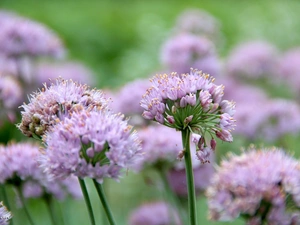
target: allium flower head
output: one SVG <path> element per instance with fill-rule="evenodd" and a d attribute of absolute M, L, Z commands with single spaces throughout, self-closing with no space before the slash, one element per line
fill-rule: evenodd
<path fill-rule="evenodd" d="M 52 83 L 49 87 L 45 84 L 42 90 L 31 95 L 29 100 L 29 104 L 24 104 L 20 107 L 25 111 L 21 111 L 22 116 L 22 120 L 18 127 L 24 135 L 31 137 L 36 135 L 40 137 L 52 126 L 58 122 L 59 120 L 69 116 L 74 111 L 78 111 L 78 110 L 97 107 L 106 107 L 107 101 L 100 90 L 91 89 L 86 85 L 82 85 L 71 80 L 65 80 L 60 78 L 56 80 L 56 83 Z"/>
<path fill-rule="evenodd" d="M 129 225 L 180 225 L 182 224 L 176 211 L 166 203 L 164 202 L 153 202 L 151 203 L 147 203 L 134 210 L 131 214 L 129 220 Z"/>
<path fill-rule="evenodd" d="M 173 73 L 170 75 L 165 74 L 155 76 L 151 81 L 153 86 L 148 88 L 141 101 L 141 105 L 144 109 L 143 117 L 147 119 L 154 120 L 169 127 L 179 130 L 190 129 L 194 133 L 199 134 L 194 141 L 198 146 L 199 150 L 197 153 L 201 161 L 205 162 L 208 156 L 208 151 L 204 138 L 207 133 L 211 135 L 215 134 L 220 140 L 231 142 L 233 138 L 231 132 L 234 128 L 234 120 L 232 116 L 234 115 L 234 103 L 222 99 L 223 95 L 224 86 L 220 85 L 215 85 L 212 78 L 207 74 L 203 74 L 201 71 L 191 70 L 190 74 L 184 74 L 180 75 Z"/>
<path fill-rule="evenodd" d="M 212 183 L 207 192 L 209 211 L 211 219 L 218 220 L 231 220 L 240 216 L 248 220 L 248 224 L 277 224 L 299 224 L 299 219 L 296 223 L 292 223 L 296 218 L 292 207 L 300 207 L 300 167 L 299 162 L 288 155 L 281 149 L 275 148 L 256 149 L 252 146 L 249 150 L 239 156 L 231 155 L 228 160 L 223 160 L 215 175 L 212 180 Z M 259 223 L 254 223 L 256 221 Z"/>
<path fill-rule="evenodd" d="M 11 211 L 10 213 L 5 206 L 4 206 L 2 202 L 0 202 L 0 225 L 8 225 L 9 223 L 9 221 L 12 217 Z"/>
<path fill-rule="evenodd" d="M 12 143 L 6 146 L 0 146 L 0 184 L 11 184 L 16 187 L 21 187 L 23 194 L 25 198 L 37 198 L 47 194 L 53 195 L 55 198 L 62 199 L 69 193 L 72 196 L 77 198 L 81 196 L 78 191 L 76 193 L 75 189 L 80 190 L 78 180 L 70 177 L 68 180 L 62 181 L 58 179 L 53 180 L 46 174 L 42 170 L 39 166 L 38 160 L 41 155 L 39 148 L 39 146 L 29 143 Z"/>
<path fill-rule="evenodd" d="M 182 33 L 173 37 L 166 41 L 162 48 L 161 52 L 161 56 L 162 64 L 166 66 L 170 71 L 177 71 L 179 74 L 184 73 L 188 73 L 191 67 L 200 69 L 204 72 L 218 76 L 220 71 L 220 63 L 218 59 L 216 54 L 215 47 L 209 39 L 192 34 L 186 33 Z"/>
<path fill-rule="evenodd" d="M 278 60 L 277 51 L 275 47 L 270 44 L 266 42 L 260 41 L 250 42 L 244 43 L 236 47 L 229 55 L 226 67 L 229 75 L 239 78 L 243 77 L 250 79 L 257 79 L 263 77 L 269 77 L 277 73 L 277 68 Z"/>
<path fill-rule="evenodd" d="M 141 141 L 142 147 L 144 153 L 143 158 L 137 162 L 135 166 L 136 170 L 140 170 L 148 166 L 161 166 L 158 164 L 162 164 L 165 166 L 172 166 L 176 161 L 177 156 L 182 149 L 182 145 L 180 133 L 175 131 L 176 130 L 163 126 L 149 126 L 145 128 L 138 131 L 139 137 Z"/>
<path fill-rule="evenodd" d="M 0 11 L 0 52 L 8 56 L 16 57 L 25 56 L 23 55 L 32 56 L 52 56 L 57 57 L 61 56 L 64 52 L 63 44 L 53 31 L 50 30 L 43 25 L 39 23 L 22 17 L 15 14 L 4 11 Z"/>
<path fill-rule="evenodd" d="M 132 132 L 132 127 L 128 125 L 122 114 L 113 114 L 107 110 L 101 110 L 89 111 L 83 110 L 81 111 L 72 113 L 72 116 L 54 126 L 44 137 L 47 148 L 41 160 L 41 163 L 46 172 L 55 177 L 67 177 L 72 174 L 82 178 L 87 177 L 95 179 L 99 182 L 102 182 L 104 177 L 108 177 L 116 179 L 120 178 L 120 169 L 131 167 L 140 156 L 140 143 L 135 132 Z"/>

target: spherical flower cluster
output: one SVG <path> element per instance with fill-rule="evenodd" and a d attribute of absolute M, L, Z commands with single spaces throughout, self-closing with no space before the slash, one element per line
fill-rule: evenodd
<path fill-rule="evenodd" d="M 207 37 L 211 39 L 211 38 L 216 39 L 216 37 L 220 36 L 220 22 L 213 16 L 207 12 L 199 9 L 188 9 L 184 11 L 178 16 L 175 26 L 175 30 L 178 32 L 184 32 L 191 33 Z"/>
<path fill-rule="evenodd" d="M 4 206 L 2 202 L 0 202 L 0 225 L 8 225 L 9 223 L 9 221 L 12 217 L 11 211 L 10 213 L 5 206 Z"/>
<path fill-rule="evenodd" d="M 163 46 L 161 52 L 161 58 L 162 62 L 168 69 L 172 71 L 176 71 L 180 74 L 181 73 L 188 73 L 191 67 L 196 68 L 200 68 L 203 72 L 211 74 L 218 76 L 220 72 L 220 64 L 215 51 L 215 48 L 212 42 L 204 37 L 197 36 L 192 34 L 184 33 L 175 36 L 169 39 Z"/>
<path fill-rule="evenodd" d="M 178 155 L 182 149 L 182 145 L 181 136 L 179 132 L 177 132 L 173 129 L 163 126 L 149 126 L 145 128 L 138 131 L 144 153 L 143 158 L 136 163 L 135 169 L 139 171 L 148 166 L 162 166 L 161 165 L 168 167 L 173 166 L 176 161 Z"/>
<path fill-rule="evenodd" d="M 257 79 L 266 76 L 271 76 L 277 73 L 277 66 L 278 62 L 277 51 L 275 47 L 270 44 L 266 42 L 260 41 L 256 41 L 254 42 L 250 42 L 244 43 L 236 47 L 229 55 L 226 67 L 229 75 L 234 76 L 238 78 L 244 77 L 250 79 Z"/>
<path fill-rule="evenodd" d="M 151 203 L 147 203 L 134 210 L 131 214 L 129 220 L 129 225 L 180 225 L 182 224 L 179 217 L 177 212 L 165 202 L 153 202 Z"/>
<path fill-rule="evenodd" d="M 82 85 L 72 81 L 72 80 L 57 79 L 56 83 L 52 83 L 49 87 L 45 84 L 42 90 L 31 95 L 29 104 L 24 104 L 20 107 L 25 111 L 21 111 L 22 116 L 22 120 L 18 127 L 24 135 L 31 137 L 36 135 L 40 137 L 52 126 L 65 117 L 69 116 L 73 112 L 85 108 L 102 107 L 106 105 L 107 101 L 100 90 L 91 89 L 86 85 Z"/>
<path fill-rule="evenodd" d="M 231 220 L 240 216 L 244 217 L 248 222 L 248 224 L 277 224 L 298 224 L 300 221 L 300 216 L 295 223 L 291 223 L 297 219 L 293 207 L 300 207 L 300 166 L 298 161 L 286 154 L 284 150 L 276 148 L 255 149 L 252 145 L 248 151 L 239 156 L 231 155 L 228 160 L 223 160 L 215 175 L 212 179 L 212 183 L 207 192 L 209 211 L 211 219 L 218 220 Z"/>
<path fill-rule="evenodd" d="M 36 56 L 49 56 L 60 57 L 64 52 L 63 45 L 61 41 L 54 32 L 50 30 L 43 25 L 39 23 L 22 17 L 15 14 L 4 11 L 0 11 L 0 52 L 8 56 L 14 57 L 18 57 L 26 55 L 35 57 Z"/>
<path fill-rule="evenodd" d="M 93 76 L 91 71 L 83 65 L 79 63 L 75 62 L 50 63 L 44 63 L 46 62 L 39 64 L 35 69 L 35 81 L 39 84 L 46 83 L 50 86 L 50 81 L 53 80 L 58 79 L 56 78 L 61 77 L 68 80 L 71 79 L 76 82 L 81 83 L 87 84 L 89 85 L 93 83 Z"/>
<path fill-rule="evenodd" d="M 2 120 L 4 116 L 7 116 L 12 123 L 15 119 L 15 114 L 17 106 L 22 102 L 23 95 L 23 91 L 20 84 L 19 83 L 15 78 L 11 76 L 1 75 L 1 71 L 0 74 L 0 108 L 1 106 L 0 113 L 0 117 Z"/>
<path fill-rule="evenodd" d="M 12 143 L 7 146 L 0 146 L 0 184 L 11 184 L 16 187 L 20 187 L 22 191 L 25 198 L 36 198 L 41 197 L 46 194 L 52 195 L 58 199 L 62 199 L 68 194 L 76 198 L 81 197 L 80 189 L 79 184 L 77 179 L 74 180 L 74 177 L 64 181 L 57 179 L 53 180 L 46 174 L 42 170 L 39 166 L 38 160 L 41 155 L 39 150 L 39 146 L 29 143 L 20 143 L 16 144 Z"/>
<path fill-rule="evenodd" d="M 299 48 L 292 49 L 286 52 L 283 55 L 280 60 L 280 69 L 279 67 L 281 77 L 283 82 L 286 82 L 297 95 L 299 95 L 300 93 L 300 67 L 299 63 L 300 59 L 300 48 L 298 47 Z"/>
<path fill-rule="evenodd" d="M 108 177 L 116 179 L 120 178 L 120 172 L 122 168 L 130 168 L 141 155 L 140 143 L 135 132 L 132 132 L 132 127 L 128 125 L 122 114 L 113 114 L 107 110 L 97 110 L 89 111 L 83 110 L 79 112 L 74 112 L 70 118 L 67 118 L 56 125 L 44 136 L 44 141 L 48 147 L 41 159 L 41 163 L 44 170 L 52 176 L 62 178 L 67 177 L 73 174 L 81 178 L 88 177 L 95 179 L 101 183 L 104 177 Z"/>
<path fill-rule="evenodd" d="M 179 130 L 189 129 L 193 132 L 192 137 L 193 141 L 201 151 L 197 151 L 197 155 L 201 161 L 206 162 L 208 158 L 210 149 L 214 149 L 216 143 L 214 139 L 211 140 L 211 147 L 208 148 L 204 138 L 206 133 L 211 135 L 215 134 L 220 140 L 231 142 L 233 138 L 231 132 L 234 128 L 234 103 L 226 100 L 222 100 L 224 86 L 220 85 L 215 85 L 212 78 L 208 75 L 196 70 L 192 70 L 190 74 L 183 74 L 180 76 L 175 73 L 155 76 L 151 81 L 153 86 L 148 88 L 146 93 L 141 100 L 141 105 L 144 109 L 143 117 L 147 119 L 154 120 L 169 127 Z"/>

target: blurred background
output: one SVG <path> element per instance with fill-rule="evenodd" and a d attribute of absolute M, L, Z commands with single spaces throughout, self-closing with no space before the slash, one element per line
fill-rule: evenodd
<path fill-rule="evenodd" d="M 199 10 L 208 14 L 212 20 L 205 20 L 201 35 L 212 43 L 213 55 L 218 60 L 216 74 L 211 73 L 216 79 L 216 83 L 224 83 L 229 98 L 237 102 L 241 127 L 252 126 L 251 128 L 239 129 L 234 134 L 234 143 L 218 143 L 216 154 L 216 165 L 229 151 L 239 154 L 240 149 L 252 143 L 258 146 L 269 146 L 276 145 L 294 153 L 295 157 L 300 157 L 299 143 L 300 131 L 299 119 L 300 68 L 300 2 L 295 0 L 285 1 L 269 0 L 259 1 L 253 0 L 175 1 L 107 1 L 75 1 L 0 0 L 0 9 L 9 11 L 43 24 L 56 33 L 64 44 L 68 60 L 81 63 L 88 71 L 91 77 L 90 86 L 116 92 L 126 84 L 137 79 L 147 79 L 157 73 L 169 72 L 173 70 L 164 51 L 168 51 L 168 41 L 180 34 L 180 15 L 189 10 Z M 127 224 L 129 213 L 140 204 L 164 197 L 160 187 L 154 181 L 157 174 L 147 170 L 144 174 L 126 173 L 119 183 L 111 180 L 105 180 L 105 189 L 118 224 Z M 83 200 L 69 199 L 56 204 L 62 210 L 65 224 L 89 224 L 88 217 Z M 0 141 L 4 144 L 11 140 L 19 141 L 26 139 L 15 126 L 3 119 Z M 46 208 L 35 199 L 29 199 L 29 208 L 38 224 L 50 224 Z M 198 202 L 198 217 L 201 224 L 226 224 L 226 222 L 213 222 L 207 220 L 207 209 L 205 197 L 200 194 Z M 259 67 L 259 71 L 247 70 L 248 63 L 252 65 L 251 53 L 260 61 L 271 58 L 272 64 L 271 70 L 267 70 L 270 66 L 267 62 Z M 101 207 L 95 192 L 90 188 L 97 221 L 102 220 Z M 15 213 L 14 224 L 27 224 L 24 212 L 19 208 L 12 208 Z M 242 45 L 254 42 L 264 43 L 260 46 L 250 45 L 245 50 Z M 262 50 L 266 45 L 268 49 L 263 53 L 256 53 L 254 49 Z M 285 60 L 294 49 L 296 56 Z M 265 104 L 266 100 L 272 99 L 272 107 Z M 234 58 L 242 59 L 246 55 L 251 55 L 242 62 Z M 14 202 L 13 190 L 7 189 Z M 233 224 L 243 224 L 242 220 L 237 219 Z M 20 115 L 16 115 L 15 123 L 20 122 Z M 193 20 L 181 23 L 192 24 Z M 251 104 L 251 110 L 245 108 Z M 268 124 L 263 129 L 261 124 Z M 280 115 L 286 116 L 282 121 Z M 295 68 L 290 73 L 289 68 Z M 269 115 L 270 110 L 273 114 Z"/>

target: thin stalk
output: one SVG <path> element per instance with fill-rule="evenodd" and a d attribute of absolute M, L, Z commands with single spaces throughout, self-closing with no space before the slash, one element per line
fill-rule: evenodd
<path fill-rule="evenodd" d="M 11 211 L 10 205 L 8 199 L 5 187 L 5 185 L 0 185 L 0 188 L 1 190 L 4 203 L 5 207 L 6 206 L 9 211 Z M 12 218 L 10 224 L 13 225 L 13 220 Z"/>
<path fill-rule="evenodd" d="M 90 219 L 91 225 L 96 225 L 95 220 L 91 204 L 87 190 L 84 180 L 80 178 L 78 178 L 81 188 L 85 201 L 88 211 Z"/>
<path fill-rule="evenodd" d="M 180 215 L 181 221 L 182 222 L 186 221 L 186 217 L 184 214 L 182 208 L 181 210 L 181 205 L 177 196 L 175 196 L 174 192 L 171 188 L 168 181 L 167 182 L 167 177 L 166 170 L 162 169 L 158 169 L 158 173 L 159 173 L 164 186 L 165 192 L 167 196 L 168 200 L 170 204 L 171 205 L 175 206 L 175 207 L 177 211 Z M 172 216 L 174 217 L 175 216 L 171 214 L 171 216 Z M 173 219 L 174 221 L 174 218 Z"/>
<path fill-rule="evenodd" d="M 45 195 L 43 199 L 44 199 L 46 205 L 51 219 L 51 221 L 53 225 L 57 224 L 56 221 L 54 213 L 53 199 L 52 196 L 48 195 Z"/>
<path fill-rule="evenodd" d="M 17 186 L 16 188 L 19 195 L 20 200 L 26 215 L 31 225 L 34 225 L 34 223 L 25 203 L 25 201 L 21 188 L 21 186 Z"/>
<path fill-rule="evenodd" d="M 184 154 L 185 163 L 186 171 L 187 186 L 188 194 L 188 205 L 189 217 L 190 225 L 197 225 L 196 205 L 196 196 L 195 191 L 194 178 L 193 171 L 191 154 L 190 147 L 190 133 L 189 129 L 185 129 L 181 131 L 182 133 L 182 141 L 185 149 Z"/>
<path fill-rule="evenodd" d="M 94 184 L 97 191 L 97 192 L 102 204 L 105 211 L 110 224 L 111 225 L 115 225 L 115 224 L 112 214 L 105 197 L 105 193 L 104 193 L 102 185 L 99 183 L 94 179 L 93 180 Z"/>

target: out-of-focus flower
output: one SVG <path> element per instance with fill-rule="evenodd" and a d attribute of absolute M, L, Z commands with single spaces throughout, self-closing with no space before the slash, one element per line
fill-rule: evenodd
<path fill-rule="evenodd" d="M 58 179 L 52 179 L 46 174 L 45 174 L 39 166 L 38 160 L 41 155 L 39 150 L 39 146 L 29 143 L 12 143 L 6 146 L 0 146 L 0 151 L 1 155 L 0 160 L 0 184 L 11 184 L 16 187 L 21 187 L 23 194 L 25 198 L 36 198 L 41 197 L 46 194 L 52 195 L 58 199 L 63 199 L 68 194 L 76 198 L 81 197 L 80 189 L 79 185 L 78 180 L 73 177 L 67 178 L 69 179 L 63 181 Z"/>
<path fill-rule="evenodd" d="M 212 39 L 217 41 L 220 36 L 220 22 L 213 16 L 209 13 L 203 10 L 197 9 L 187 9 L 182 12 L 177 18 L 177 20 L 175 26 L 175 31 L 179 33 L 185 32 L 203 36 L 209 38 L 211 41 Z"/>
<path fill-rule="evenodd" d="M 56 80 L 56 83 L 52 83 L 49 87 L 45 84 L 42 90 L 31 95 L 28 104 L 24 104 L 20 107 L 25 111 L 21 111 L 22 116 L 22 120 L 18 127 L 22 132 L 25 135 L 29 137 L 36 135 L 40 137 L 52 126 L 65 117 L 69 117 L 72 112 L 83 109 L 98 107 L 102 107 L 106 106 L 107 102 L 103 95 L 102 91 L 94 89 L 89 89 L 88 85 L 84 85 L 71 81 L 73 80 L 65 80 L 61 78 Z"/>
<path fill-rule="evenodd" d="M 15 78 L 18 74 L 18 66 L 16 60 L 8 57 L 2 54 L 0 54 L 0 75 L 6 75 L 15 76 Z"/>
<path fill-rule="evenodd" d="M 0 115 L 1 121 L 6 115 L 11 122 L 15 122 L 16 113 L 18 105 L 22 102 L 23 98 L 23 91 L 21 86 L 17 80 L 13 76 L 5 75 L 1 75 L 1 72 L 0 75 Z"/>
<path fill-rule="evenodd" d="M 130 168 L 141 155 L 140 143 L 138 139 L 137 135 L 127 123 L 122 114 L 113 114 L 107 110 L 100 110 L 90 111 L 82 110 L 79 112 L 74 112 L 71 117 L 66 119 L 55 125 L 51 131 L 47 132 L 44 138 L 47 148 L 41 160 L 42 167 L 53 177 L 64 178 L 73 174 L 81 178 L 88 177 L 95 179 L 100 183 L 102 182 L 104 177 L 109 177 L 118 180 L 120 176 L 120 172 L 122 168 Z"/>
<path fill-rule="evenodd" d="M 211 186 L 207 189 L 207 193 L 210 218 L 216 220 L 232 220 L 240 216 L 244 217 L 248 222 L 248 224 L 262 224 L 265 222 L 268 224 L 299 224 L 299 214 L 292 207 L 300 207 L 300 166 L 298 161 L 287 154 L 282 149 L 274 148 L 256 149 L 252 145 L 248 151 L 239 156 L 230 155 L 228 160 L 223 160 L 214 177 L 213 177 Z M 298 220 L 295 214 L 298 214 Z"/>
<path fill-rule="evenodd" d="M 72 80 L 76 82 L 91 85 L 94 81 L 92 72 L 86 67 L 84 65 L 77 62 L 70 62 L 48 63 L 44 63 L 46 62 L 39 64 L 35 69 L 35 80 L 38 85 L 43 83 L 47 83 L 47 85 L 50 85 L 51 80 L 54 80 L 60 77 L 67 80 Z"/>
<path fill-rule="evenodd" d="M 162 47 L 161 54 L 161 58 L 162 64 L 166 66 L 167 69 L 178 72 L 179 74 L 184 73 L 188 73 L 191 68 L 197 68 L 205 73 L 214 74 L 215 77 L 218 77 L 220 73 L 220 63 L 216 54 L 214 45 L 209 39 L 191 34 L 186 33 L 182 33 L 172 37 L 166 41 Z"/>
<path fill-rule="evenodd" d="M 12 13 L 4 11 L 0 11 L 0 51 L 1 53 L 11 57 L 21 57 L 25 55 L 33 57 L 40 56 L 50 56 L 59 57 L 64 54 L 64 49 L 63 45 L 61 41 L 55 33 L 48 28 L 43 25 L 39 23 Z"/>
<path fill-rule="evenodd" d="M 10 213 L 5 206 L 4 206 L 2 202 L 0 202 L 0 225 L 8 225 L 9 223 L 9 221 L 12 217 L 11 211 Z"/>
<path fill-rule="evenodd" d="M 134 210 L 131 214 L 129 218 L 129 225 L 180 225 L 182 224 L 180 220 L 177 212 L 170 206 L 167 203 L 163 202 L 153 202 L 151 203 L 147 203 L 142 205 L 138 208 Z"/>
<path fill-rule="evenodd" d="M 231 76 L 238 78 L 257 79 L 262 77 L 266 77 L 270 78 L 278 73 L 278 58 L 277 49 L 269 43 L 261 41 L 255 41 L 243 43 L 234 48 L 230 54 L 229 53 L 228 59 L 226 65 L 227 73 Z"/>
<path fill-rule="evenodd" d="M 181 74 L 180 76 L 175 73 L 155 76 L 151 81 L 153 86 L 148 88 L 141 101 L 141 105 L 144 109 L 144 118 L 156 121 L 169 127 L 179 130 L 190 129 L 194 133 L 198 134 L 202 137 L 196 143 L 198 147 L 197 155 L 202 162 L 207 162 L 210 150 L 204 138 L 205 134 L 209 134 L 212 138 L 214 133 L 220 140 L 231 142 L 232 138 L 231 131 L 235 128 L 233 116 L 235 112 L 234 107 L 234 103 L 226 100 L 222 100 L 223 94 L 224 86 L 220 85 L 215 85 L 212 78 L 207 74 L 203 74 L 201 71 L 191 70 L 190 74 Z"/>
<path fill-rule="evenodd" d="M 149 126 L 138 131 L 138 132 L 144 154 L 142 158 L 135 164 L 135 169 L 139 171 L 144 168 L 148 166 L 161 166 L 160 164 L 166 167 L 170 167 L 175 164 L 177 157 L 179 153 L 182 149 L 182 145 L 180 132 L 177 132 L 173 129 L 163 126 Z"/>
<path fill-rule="evenodd" d="M 291 87 L 294 92 L 298 95 L 300 94 L 300 62 L 300 47 L 297 48 L 293 49 L 292 49 L 284 53 L 280 60 L 280 71 L 281 81 L 285 82 Z"/>

